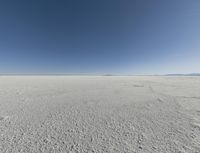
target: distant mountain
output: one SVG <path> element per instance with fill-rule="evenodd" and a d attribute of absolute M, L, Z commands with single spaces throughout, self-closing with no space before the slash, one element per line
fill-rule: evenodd
<path fill-rule="evenodd" d="M 165 76 L 200 76 L 200 73 L 191 73 L 189 74 L 168 74 Z"/>

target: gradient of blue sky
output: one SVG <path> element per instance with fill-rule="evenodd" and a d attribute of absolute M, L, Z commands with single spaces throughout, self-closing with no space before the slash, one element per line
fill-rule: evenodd
<path fill-rule="evenodd" d="M 93 0 L 0 0 L 0 73 L 83 73 L 102 74 L 106 73 L 123 74 L 155 74 L 200 72 L 200 0 Z"/>

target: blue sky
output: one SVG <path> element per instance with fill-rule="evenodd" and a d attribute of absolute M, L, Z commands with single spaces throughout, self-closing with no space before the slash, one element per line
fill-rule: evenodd
<path fill-rule="evenodd" d="M 67 74 L 72 73 L 103 74 L 107 73 L 116 74 L 156 74 L 200 72 L 200 0 L 101 0 L 62 0 L 58 1 L 54 0 L 2 0 L 0 3 L 0 73 L 65 73 Z"/>

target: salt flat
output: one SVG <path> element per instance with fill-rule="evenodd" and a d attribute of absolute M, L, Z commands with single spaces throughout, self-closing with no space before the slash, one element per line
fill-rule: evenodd
<path fill-rule="evenodd" d="M 0 76 L 0 153 L 15 153 L 19 152 L 32 153 L 37 153 L 41 152 L 48 153 L 65 153 L 69 152 L 74 153 L 91 152 L 136 153 L 200 153 L 200 77 L 172 77 L 150 76 Z"/>

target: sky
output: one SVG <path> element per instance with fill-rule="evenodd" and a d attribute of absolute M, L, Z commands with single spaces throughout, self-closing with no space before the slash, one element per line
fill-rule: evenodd
<path fill-rule="evenodd" d="M 99 74 L 154 74 L 189 73 L 200 72 L 200 0 L 0 0 L 0 74 Z"/>

